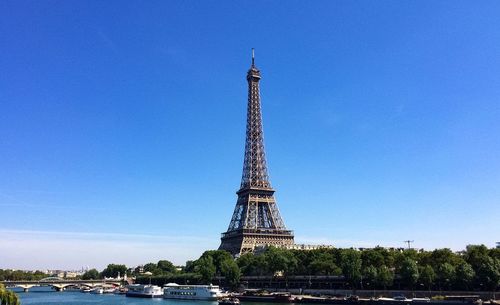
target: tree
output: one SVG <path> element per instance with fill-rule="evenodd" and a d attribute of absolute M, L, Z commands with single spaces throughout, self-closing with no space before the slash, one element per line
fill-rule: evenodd
<path fill-rule="evenodd" d="M 425 286 L 430 290 L 432 285 L 434 284 L 434 281 L 436 277 L 434 270 L 431 265 L 426 265 L 420 269 L 420 280 L 424 286 Z"/>
<path fill-rule="evenodd" d="M 374 289 L 376 284 L 377 274 L 377 268 L 371 265 L 364 268 L 362 273 L 364 282 L 368 284 L 366 285 L 372 285 L 370 286 Z"/>
<path fill-rule="evenodd" d="M 269 247 L 264 254 L 264 258 L 267 263 L 268 272 L 273 275 L 277 272 L 282 272 L 286 275 L 293 272 L 297 265 L 297 261 L 293 254 L 289 251 L 284 249 L 273 247 Z"/>
<path fill-rule="evenodd" d="M 242 274 L 247 276 L 250 275 L 261 275 L 265 274 L 268 268 L 265 259 L 263 255 L 257 256 L 251 253 L 247 253 L 239 257 L 236 262 L 240 269 Z"/>
<path fill-rule="evenodd" d="M 413 249 L 408 249 L 401 252 L 396 252 L 395 255 L 395 268 L 400 269 L 406 259 L 410 259 L 414 261 L 418 261 L 419 257 L 420 256 L 421 256 L 417 250 Z"/>
<path fill-rule="evenodd" d="M 229 259 L 233 259 L 232 255 L 228 252 L 224 250 L 208 250 L 210 251 L 206 251 L 202 254 L 201 258 L 211 257 L 215 268 L 216 275 L 221 275 L 221 270 L 222 262 Z"/>
<path fill-rule="evenodd" d="M 124 265 L 116 264 L 110 264 L 101 272 L 101 276 L 103 277 L 114 278 L 118 277 L 118 275 L 122 276 L 126 273 L 127 269 L 128 268 Z"/>
<path fill-rule="evenodd" d="M 383 249 L 379 247 L 375 247 L 377 248 L 363 250 L 361 253 L 362 264 L 365 269 L 370 266 L 381 266 L 385 264 L 385 259 L 384 252 L 380 250 Z"/>
<path fill-rule="evenodd" d="M 287 267 L 287 259 L 282 250 L 274 247 L 269 247 L 266 251 L 264 255 L 264 257 L 267 263 L 268 273 L 272 275 L 273 275 L 277 272 L 284 271 Z"/>
<path fill-rule="evenodd" d="M 459 289 L 462 289 L 469 290 L 475 276 L 475 272 L 472 267 L 471 265 L 464 261 L 463 261 L 457 266 L 456 271 L 456 282 Z"/>
<path fill-rule="evenodd" d="M 99 272 L 95 269 L 91 269 L 87 271 L 82 275 L 82 279 L 85 280 L 90 280 L 99 279 Z"/>
<path fill-rule="evenodd" d="M 19 305 L 21 304 L 17 294 L 10 290 L 4 289 L 6 288 L 2 285 L 4 284 L 0 284 L 0 304 L 5 305 Z"/>
<path fill-rule="evenodd" d="M 158 269 L 160 270 L 162 274 L 171 273 L 176 273 L 177 271 L 176 267 L 170 261 L 166 260 L 159 260 L 157 264 Z"/>
<path fill-rule="evenodd" d="M 445 248 L 441 249 L 437 249 L 431 252 L 430 257 L 432 266 L 435 271 L 437 271 L 439 277 L 439 270 L 445 263 L 449 264 L 453 267 L 457 265 L 461 260 L 462 259 L 449 249 L 448 248 Z M 447 266 L 443 268 L 446 268 L 451 269 Z"/>
<path fill-rule="evenodd" d="M 44 273 L 40 271 L 33 272 L 29 272 L 18 270 L 6 270 L 0 269 L 0 281 L 4 281 L 9 280 L 11 281 L 22 280 L 37 281 L 44 278 L 48 277 L 49 275 Z"/>
<path fill-rule="evenodd" d="M 388 287 L 393 285 L 394 275 L 394 274 L 386 265 L 382 265 L 378 270 L 377 272 L 377 276 L 376 281 L 377 285 L 383 287 L 385 291 Z"/>
<path fill-rule="evenodd" d="M 254 271 L 255 269 L 255 256 L 251 253 L 246 253 L 237 258 L 236 262 L 241 271 L 242 275 L 248 276 L 249 275 L 255 275 Z"/>
<path fill-rule="evenodd" d="M 360 283 L 361 279 L 361 267 L 362 263 L 360 254 L 357 250 L 351 249 L 346 249 L 342 251 L 341 258 L 341 266 L 343 274 L 348 283 L 350 283 L 353 287 L 357 287 L 358 283 Z"/>
<path fill-rule="evenodd" d="M 210 284 L 213 278 L 215 277 L 216 273 L 216 269 L 212 256 L 207 256 L 203 257 L 203 255 L 201 258 L 197 260 L 195 269 L 201 276 L 202 277 L 202 281 L 206 284 Z"/>
<path fill-rule="evenodd" d="M 491 248 L 493 249 L 489 249 L 488 254 L 490 257 L 495 259 L 495 258 L 500 260 L 500 248 Z"/>
<path fill-rule="evenodd" d="M 470 264 L 476 272 L 476 274 L 479 268 L 485 261 L 488 256 L 488 248 L 484 245 L 468 245 L 464 254 L 464 258 L 466 262 Z"/>
<path fill-rule="evenodd" d="M 445 287 L 450 290 L 450 286 L 453 282 L 455 278 L 455 268 L 449 263 L 445 262 L 438 265 L 437 272 L 437 279 L 438 277 L 440 287 Z"/>
<path fill-rule="evenodd" d="M 319 255 L 321 255 L 320 249 L 317 249 L 308 251 L 294 250 L 290 250 L 290 251 L 294 257 L 297 262 L 297 265 L 294 271 L 294 274 L 301 275 L 307 275 L 312 273 L 312 270 L 310 270 L 310 266 L 312 261 Z"/>
<path fill-rule="evenodd" d="M 241 273 L 239 268 L 236 262 L 232 259 L 225 259 L 221 264 L 221 273 L 224 277 L 227 283 L 231 289 L 234 289 L 238 287 L 239 282 Z"/>
<path fill-rule="evenodd" d="M 403 282 L 408 288 L 413 289 L 419 278 L 419 274 L 418 267 L 416 261 L 410 258 L 405 258 L 401 264 L 400 275 Z"/>
<path fill-rule="evenodd" d="M 374 248 L 384 256 L 385 266 L 386 266 L 390 269 L 396 268 L 395 267 L 396 256 L 398 252 L 394 249 L 389 250 L 385 248 L 378 247 Z"/>
<path fill-rule="evenodd" d="M 159 269 L 157 264 L 153 263 L 148 263 L 143 266 L 144 273 L 145 272 L 150 272 L 155 276 L 161 275 L 162 271 L 163 270 Z"/>
<path fill-rule="evenodd" d="M 192 273 L 195 272 L 196 261 L 188 260 L 188 262 L 187 260 L 184 268 L 183 271 L 188 273 Z"/>
<path fill-rule="evenodd" d="M 342 274 L 342 270 L 335 264 L 333 255 L 329 253 L 321 253 L 315 258 L 311 261 L 308 267 L 310 274 L 317 275 L 338 275 Z"/>
<path fill-rule="evenodd" d="M 484 285 L 485 288 L 492 290 L 496 290 L 496 289 L 500 283 L 500 260 L 491 258 L 487 256 L 478 268 L 476 272 L 479 282 Z"/>

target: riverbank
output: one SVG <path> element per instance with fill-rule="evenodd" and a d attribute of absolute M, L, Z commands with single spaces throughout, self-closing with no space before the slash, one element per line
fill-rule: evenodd
<path fill-rule="evenodd" d="M 500 291 L 493 292 L 491 291 L 455 291 L 433 290 L 375 290 L 359 289 L 355 290 L 349 289 L 275 289 L 274 292 L 288 292 L 294 295 L 326 296 L 343 296 L 356 295 L 362 298 L 405 296 L 409 298 L 430 298 L 438 296 L 462 296 L 477 295 L 483 300 L 487 300 L 494 299 L 492 300 L 500 299 Z"/>

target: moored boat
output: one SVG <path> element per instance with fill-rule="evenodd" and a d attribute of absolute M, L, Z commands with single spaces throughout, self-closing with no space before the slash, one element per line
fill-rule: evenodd
<path fill-rule="evenodd" d="M 91 295 L 92 294 L 103 294 L 104 289 L 101 287 L 96 287 L 90 290 Z"/>
<path fill-rule="evenodd" d="M 223 298 L 218 301 L 218 304 L 221 305 L 240 305 L 240 300 L 237 298 L 233 297 L 229 297 L 227 298 Z"/>
<path fill-rule="evenodd" d="M 103 290 L 103 293 L 106 294 L 113 294 L 115 292 L 115 288 L 113 287 L 109 287 L 111 288 L 107 288 Z"/>
<path fill-rule="evenodd" d="M 122 288 L 117 288 L 114 290 L 114 294 L 126 294 L 126 293 L 128 289 L 124 287 Z"/>
<path fill-rule="evenodd" d="M 154 285 L 146 285 L 137 284 L 133 285 L 128 285 L 128 290 L 125 295 L 128 297 L 151 298 L 160 298 L 163 296 L 163 292 L 161 288 L 161 287 Z"/>
<path fill-rule="evenodd" d="M 176 299 L 199 300 L 216 300 L 222 297 L 222 292 L 218 286 L 212 285 L 181 285 L 174 283 L 170 283 L 164 286 L 163 294 L 163 298 L 168 299 Z"/>
<path fill-rule="evenodd" d="M 240 301 L 257 302 L 261 302 L 284 303 L 291 303 L 295 300 L 293 296 L 289 293 L 264 293 L 266 294 L 260 293 L 253 293 L 248 291 L 244 293 L 236 296 Z"/>
<path fill-rule="evenodd" d="M 71 292 L 75 292 L 75 291 L 77 292 L 82 290 L 77 286 L 69 286 L 65 288 L 64 291 Z"/>

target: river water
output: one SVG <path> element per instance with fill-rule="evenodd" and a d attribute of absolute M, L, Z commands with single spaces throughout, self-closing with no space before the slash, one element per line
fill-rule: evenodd
<path fill-rule="evenodd" d="M 96 304 L 103 305 L 145 305 L 149 304 L 156 305 L 217 305 L 218 302 L 179 300 L 165 300 L 161 298 L 149 299 L 135 298 L 125 297 L 125 295 L 104 294 L 100 295 L 80 292 L 76 291 L 71 291 L 57 292 L 52 290 L 41 288 L 33 288 L 27 293 L 15 289 L 21 300 L 21 305 L 29 305 L 33 304 L 40 305 L 92 305 Z"/>

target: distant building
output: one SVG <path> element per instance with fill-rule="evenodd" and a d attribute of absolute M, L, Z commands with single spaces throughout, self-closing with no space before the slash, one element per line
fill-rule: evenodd
<path fill-rule="evenodd" d="M 327 249 L 332 249 L 335 247 L 332 245 L 318 245 L 300 244 L 293 244 L 291 245 L 285 245 L 284 248 L 291 250 L 302 250 L 306 251 L 308 250 Z"/>
<path fill-rule="evenodd" d="M 371 250 L 378 248 L 384 249 L 390 251 L 394 251 L 402 253 L 403 252 L 408 250 L 408 248 L 400 247 L 384 247 L 378 246 L 374 248 L 363 247 L 356 249 L 360 251 Z M 424 250 L 426 249 L 421 248 L 412 248 L 410 249 L 421 253 L 426 251 Z"/>
<path fill-rule="evenodd" d="M 55 272 L 54 273 L 53 275 L 60 278 L 64 278 L 65 276 L 65 272 L 63 271 L 59 271 L 59 270 Z"/>
<path fill-rule="evenodd" d="M 140 273 L 140 274 L 144 273 L 144 266 L 142 265 L 140 265 L 134 268 L 134 270 L 135 273 Z"/>
<path fill-rule="evenodd" d="M 77 274 L 76 272 L 68 271 L 67 270 L 64 274 L 64 277 L 67 278 L 76 278 Z"/>
<path fill-rule="evenodd" d="M 500 248 L 500 242 L 496 242 L 496 248 Z"/>
<path fill-rule="evenodd" d="M 321 249 L 332 249 L 336 248 L 332 245 L 318 245 L 298 244 L 293 244 L 289 245 L 285 245 L 279 246 L 277 248 L 285 249 L 290 250 L 296 250 L 307 251 Z M 258 246 L 257 248 L 256 246 L 253 252 L 255 255 L 259 255 L 265 252 L 269 247 L 270 246 Z"/>

